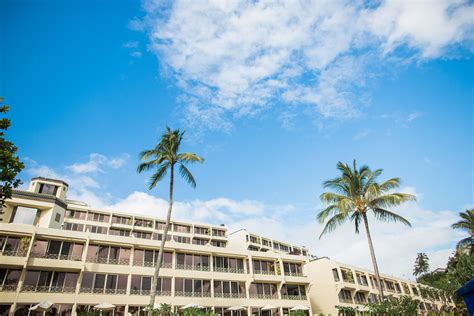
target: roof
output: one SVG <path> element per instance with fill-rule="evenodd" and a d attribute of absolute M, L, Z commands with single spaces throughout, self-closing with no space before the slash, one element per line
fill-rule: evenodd
<path fill-rule="evenodd" d="M 69 184 L 62 180 L 50 178 L 42 177 L 36 177 L 31 179 L 33 180 L 31 181 L 35 180 L 42 180 L 46 181 L 55 182 L 63 184 L 68 187 L 69 187 Z"/>

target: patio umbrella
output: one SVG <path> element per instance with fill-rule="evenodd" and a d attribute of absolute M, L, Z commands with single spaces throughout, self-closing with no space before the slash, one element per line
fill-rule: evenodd
<path fill-rule="evenodd" d="M 298 305 L 290 309 L 290 311 L 294 311 L 309 310 L 310 308 L 306 306 L 300 305 Z"/>
<path fill-rule="evenodd" d="M 160 309 L 161 308 L 161 304 L 154 303 L 152 310 Z M 150 306 L 148 305 L 141 310 L 146 311 L 150 310 Z"/>
<path fill-rule="evenodd" d="M 245 310 L 248 308 L 241 306 L 234 306 L 230 307 L 226 310 L 229 311 L 234 311 Z"/>
<path fill-rule="evenodd" d="M 113 310 L 115 307 L 115 305 L 108 303 L 104 302 L 94 306 L 94 310 L 95 309 L 102 311 L 106 311 Z"/>
<path fill-rule="evenodd" d="M 49 311 L 54 303 L 49 301 L 44 301 L 40 303 L 35 305 L 28 309 L 31 311 L 34 311 L 45 312 Z"/>
<path fill-rule="evenodd" d="M 191 303 L 189 304 L 188 304 L 180 308 L 181 309 L 195 308 L 200 309 L 204 308 L 204 307 L 195 303 Z"/>
<path fill-rule="evenodd" d="M 262 311 L 271 310 L 277 308 L 277 307 L 269 305 L 266 305 L 261 308 Z"/>

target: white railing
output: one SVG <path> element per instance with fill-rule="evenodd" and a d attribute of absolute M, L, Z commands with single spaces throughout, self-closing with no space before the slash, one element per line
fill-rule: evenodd
<path fill-rule="evenodd" d="M 151 292 L 151 290 L 145 290 L 135 289 L 131 289 L 130 294 L 133 295 L 142 295 L 149 296 Z M 159 296 L 171 296 L 171 291 L 156 291 L 156 295 Z"/>
<path fill-rule="evenodd" d="M 261 299 L 278 299 L 278 295 L 276 293 L 274 294 L 252 294 L 251 292 L 250 297 L 250 298 Z"/>
<path fill-rule="evenodd" d="M 131 262 L 130 261 L 129 259 L 122 259 L 106 258 L 92 257 L 88 257 L 86 261 L 92 263 L 110 264 L 119 265 L 127 265 Z"/>
<path fill-rule="evenodd" d="M 82 256 L 69 255 L 51 254 L 37 254 L 33 253 L 32 252 L 31 257 L 36 258 L 52 259 L 59 260 L 63 260 L 80 261 L 82 260 Z"/>
<path fill-rule="evenodd" d="M 244 293 L 216 293 L 215 291 L 214 296 L 214 297 L 219 298 L 246 298 L 246 294 Z"/>
<path fill-rule="evenodd" d="M 282 295 L 282 299 L 291 300 L 307 300 L 307 296 L 305 295 Z"/>
<path fill-rule="evenodd" d="M 234 273 L 243 274 L 245 273 L 244 269 L 237 268 L 223 267 L 214 267 L 214 272 L 219 272 Z"/>
<path fill-rule="evenodd" d="M 55 286 L 40 286 L 24 285 L 22 288 L 22 292 L 32 292 L 53 293 L 74 293 L 76 289 L 75 287 Z"/>
<path fill-rule="evenodd" d="M 121 294 L 119 295 L 127 294 L 127 289 L 113 289 L 95 288 L 81 288 L 81 293 L 85 293 L 104 294 Z"/>
<path fill-rule="evenodd" d="M 211 297 L 211 293 L 209 292 L 190 292 L 180 291 L 176 291 L 175 294 L 175 296 L 188 297 Z"/>
<path fill-rule="evenodd" d="M 210 267 L 208 266 L 190 265 L 180 264 L 176 264 L 176 269 L 181 270 L 186 270 L 203 271 L 210 271 Z"/>

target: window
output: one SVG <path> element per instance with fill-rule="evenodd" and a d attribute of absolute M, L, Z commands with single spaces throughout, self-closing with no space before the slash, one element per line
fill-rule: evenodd
<path fill-rule="evenodd" d="M 177 253 L 177 258 L 176 267 L 177 269 L 196 270 L 205 271 L 209 271 L 209 256 L 205 255 L 201 255 L 181 253 Z"/>
<path fill-rule="evenodd" d="M 86 225 L 86 231 L 88 231 L 92 233 L 103 234 L 107 234 L 107 227 L 98 226 Z"/>
<path fill-rule="evenodd" d="M 359 304 L 365 304 L 366 302 L 366 298 L 364 293 L 362 292 L 358 292 L 356 293 L 354 298 L 356 303 Z"/>
<path fill-rule="evenodd" d="M 61 219 L 61 215 L 58 213 L 56 213 L 55 216 L 55 221 L 59 223 Z"/>
<path fill-rule="evenodd" d="M 175 296 L 183 296 L 206 297 L 210 297 L 211 294 L 210 289 L 210 280 L 191 279 L 177 278 L 175 280 Z"/>
<path fill-rule="evenodd" d="M 178 232 L 186 233 L 190 233 L 191 231 L 191 227 L 186 225 L 174 224 L 173 225 L 173 231 Z"/>
<path fill-rule="evenodd" d="M 86 213 L 85 211 L 71 210 L 66 210 L 65 217 L 68 218 L 82 219 L 86 219 Z"/>
<path fill-rule="evenodd" d="M 251 283 L 249 289 L 250 298 L 269 299 L 274 299 L 278 298 L 277 289 L 276 285 L 275 284 L 263 283 Z"/>
<path fill-rule="evenodd" d="M 135 219 L 135 226 L 151 228 L 153 227 L 153 222 L 151 220 L 141 219 Z"/>
<path fill-rule="evenodd" d="M 212 231 L 212 235 L 215 236 L 221 237 L 225 237 L 225 230 L 222 230 L 213 228 Z"/>
<path fill-rule="evenodd" d="M 371 303 L 375 303 L 379 301 L 378 296 L 376 294 L 370 293 L 368 297 L 368 302 Z"/>
<path fill-rule="evenodd" d="M 139 266 L 145 266 L 149 267 L 154 266 L 158 258 L 159 250 L 153 250 L 135 249 L 134 256 L 134 265 Z M 163 254 L 162 268 L 172 268 L 172 259 L 173 253 L 165 251 Z"/>
<path fill-rule="evenodd" d="M 67 223 L 67 221 L 63 227 L 64 230 L 79 231 L 84 231 L 84 224 L 71 223 Z"/>
<path fill-rule="evenodd" d="M 130 231 L 121 229 L 117 229 L 111 228 L 109 230 L 109 235 L 122 236 L 127 236 L 127 238 L 130 234 Z"/>
<path fill-rule="evenodd" d="M 342 278 L 344 282 L 353 283 L 354 283 L 354 281 L 353 274 L 351 270 L 341 269 Z"/>
<path fill-rule="evenodd" d="M 28 270 L 26 273 L 22 291 L 29 292 L 52 292 L 56 293 L 63 292 L 71 293 L 75 292 L 77 282 L 79 273 L 75 272 L 69 272 L 47 271 Z"/>
<path fill-rule="evenodd" d="M 253 267 L 254 273 L 259 274 L 263 274 L 272 275 L 276 274 L 275 271 L 275 263 L 271 261 L 258 260 L 254 259 L 253 260 Z"/>
<path fill-rule="evenodd" d="M 262 239 L 262 245 L 267 246 L 271 246 L 271 241 L 266 239 Z"/>
<path fill-rule="evenodd" d="M 0 269 L 0 291 L 16 291 L 19 281 L 21 273 L 21 270 L 15 269 Z"/>
<path fill-rule="evenodd" d="M 204 227 L 195 226 L 194 229 L 194 233 L 197 234 L 205 235 L 209 235 L 210 230 L 208 229 L 210 228 Z"/>
<path fill-rule="evenodd" d="M 102 222 L 106 223 L 109 222 L 109 215 L 105 214 L 96 213 L 92 212 L 89 212 L 87 218 L 89 221 Z"/>
<path fill-rule="evenodd" d="M 94 245 L 90 244 L 88 249 L 87 258 L 87 262 L 93 262 L 98 263 L 111 264 L 128 265 L 130 260 L 130 248 L 126 248 L 104 245 Z"/>
<path fill-rule="evenodd" d="M 213 263 L 214 271 L 219 272 L 241 273 L 244 273 L 243 260 L 244 259 L 226 257 L 214 256 L 213 259 Z"/>
<path fill-rule="evenodd" d="M 20 251 L 21 239 L 20 237 L 6 236 L 0 236 L 0 254 L 4 255 L 5 256 L 24 256 L 27 254 L 22 251 Z"/>
<path fill-rule="evenodd" d="M 251 243 L 255 243 L 259 244 L 260 242 L 259 243 L 259 238 L 255 236 L 250 235 L 250 241 Z"/>
<path fill-rule="evenodd" d="M 212 240 L 211 243 L 212 246 L 217 247 L 226 247 L 226 242 L 222 241 L 218 241 Z"/>
<path fill-rule="evenodd" d="M 246 298 L 245 283 L 243 282 L 225 281 L 221 281 L 215 280 L 214 283 L 214 297 L 225 298 Z"/>
<path fill-rule="evenodd" d="M 54 185 L 51 184 L 41 183 L 39 189 L 39 193 L 44 194 L 52 195 L 56 195 L 56 194 L 58 187 Z"/>
<path fill-rule="evenodd" d="M 127 217 L 123 216 L 113 215 L 112 219 L 112 223 L 120 224 L 125 225 L 130 225 L 131 223 L 131 217 Z"/>
<path fill-rule="evenodd" d="M 19 224 L 34 225 L 39 212 L 39 210 L 38 209 L 26 207 L 18 206 L 13 210 L 12 217 L 10 222 L 15 224 Z"/>
<path fill-rule="evenodd" d="M 192 243 L 198 245 L 204 245 L 208 244 L 208 240 L 203 239 L 199 238 L 193 238 Z"/>
<path fill-rule="evenodd" d="M 132 275 L 131 284 L 131 295 L 150 295 L 150 293 L 152 282 L 152 277 L 148 276 Z M 171 296 L 171 278 L 166 278 L 159 277 L 157 283 L 157 295 L 162 296 Z"/>
<path fill-rule="evenodd" d="M 82 254 L 84 246 L 83 244 L 63 241 L 51 240 L 36 240 L 33 246 L 32 253 L 32 257 L 52 259 L 67 260 L 71 260 L 80 261 L 82 258 Z"/>
<path fill-rule="evenodd" d="M 284 299 L 306 299 L 306 294 L 305 287 L 304 285 L 290 284 L 283 284 L 281 291 L 282 297 Z"/>
<path fill-rule="evenodd" d="M 289 252 L 290 247 L 287 245 L 280 244 L 280 250 L 285 252 Z"/>
<path fill-rule="evenodd" d="M 418 295 L 418 290 L 416 286 L 412 286 L 412 291 L 414 295 L 418 296 L 419 294 Z"/>
<path fill-rule="evenodd" d="M 166 222 L 158 221 L 156 221 L 156 229 L 159 230 L 165 230 L 166 224 Z"/>
<path fill-rule="evenodd" d="M 174 241 L 178 242 L 179 243 L 189 243 L 187 244 L 191 243 L 191 241 L 190 237 L 177 236 L 173 236 Z"/>
<path fill-rule="evenodd" d="M 368 283 L 366 275 L 361 272 L 356 272 L 357 281 L 359 285 L 368 286 Z"/>
<path fill-rule="evenodd" d="M 340 291 L 338 296 L 340 301 L 341 302 L 352 303 L 352 296 L 349 290 L 343 289 L 341 290 Z"/>
<path fill-rule="evenodd" d="M 86 293 L 113 294 L 126 294 L 127 290 L 127 282 L 128 276 L 121 274 L 105 274 L 88 272 L 84 272 L 83 280 L 81 286 L 81 292 Z"/>
<path fill-rule="evenodd" d="M 299 263 L 297 263 L 283 262 L 283 264 L 285 275 L 294 276 L 303 276 L 302 269 L 302 265 Z"/>
<path fill-rule="evenodd" d="M 151 239 L 152 234 L 147 232 L 135 231 L 133 231 L 132 234 L 134 237 L 144 239 Z"/>
<path fill-rule="evenodd" d="M 340 280 L 340 279 L 337 268 L 333 268 L 335 269 L 332 269 L 333 277 L 335 282 L 339 282 Z"/>

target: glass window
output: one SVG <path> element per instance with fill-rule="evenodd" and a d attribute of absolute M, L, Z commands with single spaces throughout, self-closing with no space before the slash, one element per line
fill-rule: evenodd
<path fill-rule="evenodd" d="M 13 213 L 13 218 L 11 222 L 17 224 L 35 225 L 35 220 L 37 215 L 38 209 L 19 206 L 15 209 Z"/>

